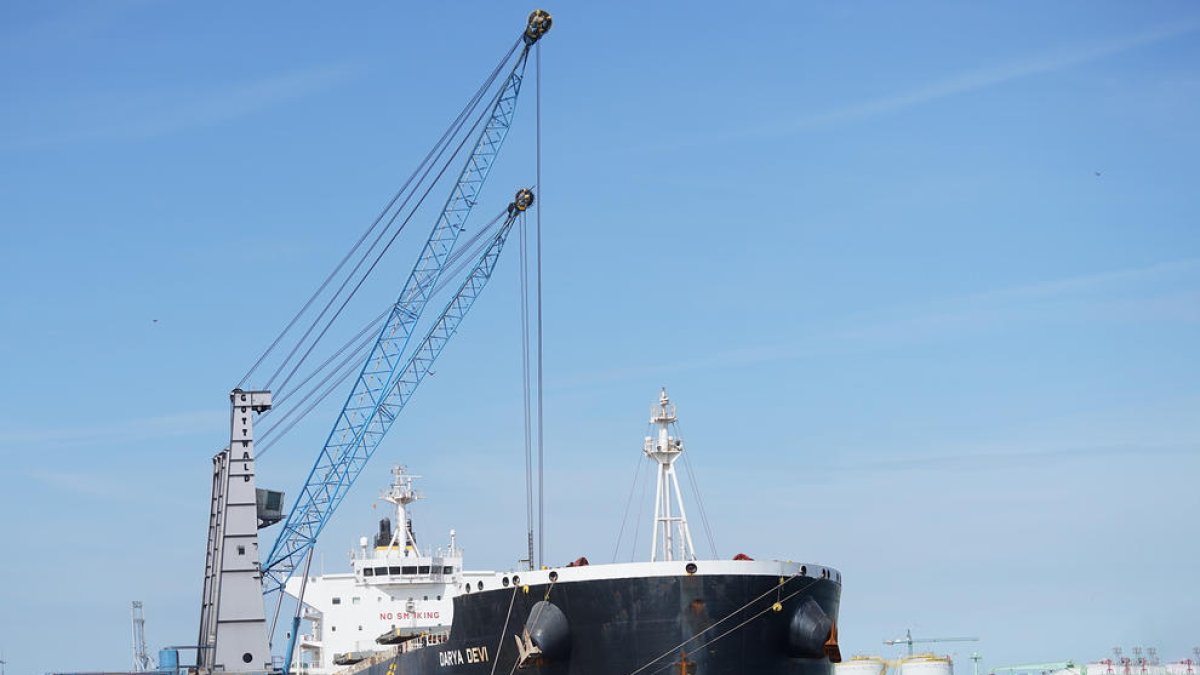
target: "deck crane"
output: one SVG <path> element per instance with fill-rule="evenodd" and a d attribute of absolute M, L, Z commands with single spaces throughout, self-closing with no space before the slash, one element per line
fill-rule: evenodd
<path fill-rule="evenodd" d="M 507 217 L 453 297 L 423 339 L 411 352 L 406 351 L 412 334 L 438 284 L 455 245 L 510 128 L 531 48 L 551 27 L 552 17 L 543 10 L 534 10 L 522 35 L 520 53 L 485 114 L 481 130 L 413 269 L 392 308 L 349 395 L 291 510 L 283 517 L 279 512 L 281 493 L 256 489 L 253 418 L 273 407 L 270 391 L 232 391 L 230 446 L 214 457 L 212 501 L 197 657 L 197 672 L 260 673 L 274 671 L 268 636 L 274 632 L 286 583 L 302 563 L 309 562 L 314 542 L 489 279 L 511 227 L 533 202 L 532 190 L 522 189 L 508 208 Z M 285 524 L 263 563 L 259 565 L 257 529 L 282 519 Z M 264 600 L 277 593 L 275 612 L 268 632 Z M 290 644 L 283 671 L 288 673 L 292 651 Z M 297 631 L 294 622 L 290 639 L 294 641 Z M 280 514 L 263 520 L 264 512 Z"/>
<path fill-rule="evenodd" d="M 912 656 L 914 652 L 913 647 L 914 643 L 960 642 L 979 642 L 979 637 L 957 637 L 935 638 L 912 638 L 911 629 L 907 629 L 904 638 L 885 640 L 882 643 L 889 646 L 903 644 L 907 645 L 908 655 Z"/>

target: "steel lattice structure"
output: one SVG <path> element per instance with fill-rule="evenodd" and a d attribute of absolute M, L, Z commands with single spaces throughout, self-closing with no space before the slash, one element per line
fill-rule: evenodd
<path fill-rule="evenodd" d="M 489 115 L 435 225 L 368 358 L 263 567 L 264 594 L 281 592 L 346 494 L 419 383 L 489 277 L 515 215 L 511 215 L 490 247 L 444 312 L 406 362 L 403 358 L 413 331 L 426 306 L 512 124 L 530 48 L 550 25 L 539 28 L 532 19 L 525 33 L 523 47 L 512 70 L 495 97 Z"/>

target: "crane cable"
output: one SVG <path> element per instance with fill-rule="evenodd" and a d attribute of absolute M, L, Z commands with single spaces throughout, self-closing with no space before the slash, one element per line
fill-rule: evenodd
<path fill-rule="evenodd" d="M 323 363 L 315 369 L 298 385 L 298 389 L 302 388 L 341 355 L 350 350 L 338 365 L 314 386 L 305 393 L 296 405 L 290 408 L 280 417 L 272 418 L 268 426 L 259 436 L 260 444 L 256 458 L 261 456 L 272 447 L 300 421 L 353 374 L 356 364 L 361 364 L 364 355 L 374 339 L 373 329 L 377 327 L 391 311 L 390 307 L 370 321 Z M 486 235 L 494 233 L 495 227 L 505 215 L 503 211 L 469 239 L 447 259 L 447 265 L 456 265 L 451 271 L 443 276 L 430 295 L 435 295 L 445 288 L 469 264 L 476 261 L 494 237 L 484 239 Z M 297 388 L 285 393 L 280 402 L 291 399 Z M 306 407 L 301 408 L 315 396 L 316 400 Z"/>
<path fill-rule="evenodd" d="M 539 188 L 539 197 L 536 203 L 536 312 L 537 354 L 536 368 L 537 384 L 537 446 L 538 490 L 538 560 L 544 563 L 545 557 L 544 488 L 544 418 L 542 288 L 542 232 L 541 219 L 544 200 L 541 175 L 541 59 L 540 55 L 541 45 L 540 40 L 535 46 L 535 157 L 535 181 Z"/>
<path fill-rule="evenodd" d="M 239 382 L 238 387 L 244 386 L 318 298 L 328 287 L 363 243 L 379 225 L 426 165 L 441 155 L 450 140 L 462 127 L 463 122 L 494 83 L 496 78 L 521 42 L 517 40 L 481 85 L 421 162 L 357 241 L 271 343 L 255 362 Z M 297 350 L 293 349 L 268 381 L 267 389 Z M 394 222 L 394 218 L 388 222 L 388 228 Z M 339 291 L 344 290 L 344 282 Z"/>
<path fill-rule="evenodd" d="M 528 238 L 527 217 L 523 212 L 519 228 L 520 246 L 520 300 L 522 335 L 523 420 L 524 460 L 524 472 L 526 495 L 526 511 L 527 529 L 526 536 L 527 560 L 530 570 L 536 569 L 534 553 L 534 514 L 532 456 L 532 418 L 530 362 L 529 283 Z"/>
<path fill-rule="evenodd" d="M 374 270 L 382 258 L 395 242 L 399 235 L 413 218 L 420 207 L 450 167 L 453 160 L 473 136 L 488 115 L 480 115 L 445 162 L 398 227 L 336 310 L 293 368 L 279 388 L 283 390 L 291 379 L 323 338 L 348 304 Z M 336 293 L 330 300 L 306 333 L 305 338 L 319 322 L 329 308 L 337 299 Z M 403 211 L 412 195 L 405 199 L 404 205 L 394 214 L 388 225 L 389 228 Z M 367 257 L 364 256 L 339 289 L 339 294 Z M 493 107 L 503 92 L 503 87 L 494 96 L 492 102 Z M 434 166 L 430 164 L 421 180 L 426 178 Z M 298 343 L 288 356 L 289 360 L 302 343 Z M 386 228 L 376 239 L 376 244 L 386 233 Z M 371 254 L 369 249 L 366 255 Z"/>

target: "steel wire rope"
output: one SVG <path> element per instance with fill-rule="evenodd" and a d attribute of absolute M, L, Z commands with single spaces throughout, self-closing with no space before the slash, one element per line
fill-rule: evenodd
<path fill-rule="evenodd" d="M 339 307 L 288 374 L 279 389 L 284 389 L 288 383 L 325 335 L 395 241 L 398 236 L 406 227 L 430 193 L 437 185 L 454 160 L 482 122 L 485 116 L 481 114 L 442 166 L 421 197 L 408 213 L 386 244 L 343 301 Z M 406 197 L 402 205 L 395 212 L 387 224 L 332 297 L 287 357 L 289 361 L 328 311 L 374 249 L 405 210 L 417 188 L 415 186 L 413 193 Z M 425 181 L 435 165 L 429 164 L 417 185 Z M 502 87 L 492 99 L 492 107 L 503 93 Z M 446 144 L 439 153 L 439 158 L 450 145 Z"/>
<path fill-rule="evenodd" d="M 513 583 L 513 589 L 504 624 L 501 631 L 495 653 L 492 659 L 493 664 L 489 675 L 494 675 L 496 670 L 505 640 L 504 640 L 511 617 L 516 595 L 520 586 L 519 584 Z"/>
<path fill-rule="evenodd" d="M 710 645 L 724 638 L 748 624 L 768 612 L 773 610 L 774 603 L 717 636 L 696 646 L 697 649 L 701 649 Z M 815 579 L 806 586 L 778 599 L 776 602 L 780 604 L 794 597 L 805 590 L 809 586 L 817 580 Z M 668 663 L 651 672 L 650 675 L 655 675 L 668 667 L 675 665 L 674 663 Z M 639 671 L 634 671 L 631 675 Z"/>
<path fill-rule="evenodd" d="M 611 561 L 615 563 L 619 554 L 619 550 L 620 546 L 628 519 L 629 511 L 633 501 L 633 496 L 638 486 L 642 467 L 645 462 L 643 457 L 639 457 L 636 467 L 634 479 L 631 485 L 630 490 L 622 517 L 621 524 Z"/>
<path fill-rule="evenodd" d="M 534 569 L 535 561 L 533 547 L 534 528 L 532 458 L 532 420 L 530 362 L 529 288 L 527 215 L 523 213 L 519 229 L 520 249 L 520 293 L 522 340 L 523 417 L 524 447 L 524 473 L 526 496 L 527 539 L 526 543 L 528 562 L 530 570 Z"/>
<path fill-rule="evenodd" d="M 310 373 L 297 387 L 302 388 L 355 342 L 379 324 L 391 311 L 390 307 L 373 319 L 324 362 Z M 448 263 L 454 263 L 503 217 L 502 212 L 468 240 L 464 247 L 457 250 L 448 258 Z M 283 425 L 299 408 L 290 408 L 280 417 L 271 418 L 274 423 L 259 436 L 264 442 L 275 430 Z M 362 354 L 372 339 L 368 337 L 358 344 L 353 351 L 334 371 L 340 371 L 349 359 Z M 466 264 L 459 265 L 450 275 L 443 275 L 442 281 L 434 288 L 433 295 L 441 291 Z M 302 405 L 329 380 L 328 376 L 303 396 L 299 404 Z M 288 390 L 277 405 L 291 399 L 296 390 Z M 474 250 L 468 258 L 477 257 L 482 248 L 482 245 Z M 345 373 L 335 381 L 335 387 L 345 380 Z M 328 391 L 318 399 L 318 403 L 328 396 Z M 313 408 L 309 407 L 300 418 Z M 289 431 L 295 423 L 287 427 Z M 265 446 L 259 455 L 266 450 Z"/>
<path fill-rule="evenodd" d="M 376 217 L 369 228 L 365 231 L 333 270 L 255 362 L 239 382 L 238 387 L 243 386 L 294 326 L 346 264 L 350 258 L 382 220 L 402 194 L 407 190 L 412 181 L 434 154 L 438 147 L 444 145 L 454 128 L 461 125 L 461 121 L 478 102 L 482 95 L 492 84 L 519 44 L 519 39 L 510 49 L 449 126 L 437 143 L 430 150 L 383 209 Z"/>
<path fill-rule="evenodd" d="M 347 305 L 364 283 L 407 225 L 415 215 L 417 211 L 448 169 L 453 158 L 457 156 L 483 120 L 482 115 L 474 124 L 469 132 L 463 137 L 458 146 L 413 207 L 401 224 L 394 232 L 388 241 L 366 270 L 318 335 L 312 342 L 281 387 L 286 386 L 287 382 L 308 357 L 316 346 L 325 335 L 344 310 Z M 503 93 L 502 88 L 493 99 L 493 105 Z M 399 210 L 393 220 L 399 216 Z"/>
<path fill-rule="evenodd" d="M 718 559 L 719 555 L 715 542 L 707 515 L 703 498 L 693 471 L 685 454 L 682 458 L 683 462 L 684 472 L 687 476 L 693 492 L 696 496 L 696 502 L 703 527 L 714 557 Z"/>
<path fill-rule="evenodd" d="M 635 529 L 634 534 L 631 540 L 630 561 L 632 563 L 636 553 L 636 543 L 637 539 L 640 535 L 640 527 L 645 509 L 648 493 L 648 488 L 652 472 L 647 471 L 643 480 L 641 496 L 639 502 L 638 513 L 635 519 Z M 653 527 L 657 528 L 657 521 Z"/>
<path fill-rule="evenodd" d="M 708 518 L 704 501 L 698 482 L 688 460 L 687 453 L 681 453 L 684 468 L 684 472 L 687 476 L 690 484 L 695 495 L 702 524 L 711 549 L 715 559 L 719 556 Z M 676 419 L 675 426 L 681 439 L 685 436 L 680 423 Z"/>
<path fill-rule="evenodd" d="M 681 642 L 626 675 L 636 675 L 667 656 L 671 656 L 674 652 L 724 623 L 771 593 L 778 593 L 791 581 L 798 578 L 806 578 L 797 574 L 793 574 L 771 588 L 735 609 L 714 623 Z M 699 646 L 703 647 L 724 637 L 765 613 L 773 609 L 774 603 L 728 631 L 709 641 Z M 809 582 L 776 602 L 781 603 L 804 591 L 818 581 L 818 578 L 811 578 Z"/>
<path fill-rule="evenodd" d="M 302 397 L 296 407 L 291 408 L 261 435 L 262 446 L 255 457 L 259 457 L 274 445 L 344 382 L 354 371 L 346 366 L 362 362 L 362 357 L 373 340 L 373 336 L 362 337 L 391 312 L 390 307 L 367 325 L 307 377 L 299 386 L 303 386 L 361 337 L 359 344 L 327 375 Z M 480 253 L 489 245 L 494 237 L 474 246 L 486 233 L 491 232 L 503 216 L 502 213 L 482 228 L 461 248 L 451 255 L 448 261 L 452 263 L 465 258 L 450 274 L 444 275 L 430 295 L 442 291 L 466 265 L 480 257 Z M 296 418 L 289 423 L 289 419 L 324 386 L 332 380 L 332 384 L 309 406 Z M 272 438 L 275 431 L 283 426 L 283 431 L 276 437 Z M 283 399 L 291 398 L 292 393 L 288 392 Z"/>
<path fill-rule="evenodd" d="M 386 310 L 369 322 L 353 337 L 308 376 L 301 386 L 305 385 L 353 345 L 353 350 L 323 379 L 307 391 L 303 395 L 296 405 L 287 409 L 281 417 L 272 417 L 269 422 L 270 426 L 261 434 L 260 440 L 264 442 L 271 438 L 275 431 L 283 426 L 320 388 L 345 367 L 347 362 L 361 355 L 373 339 L 372 329 L 376 329 L 391 310 Z M 259 455 L 265 452 L 270 443 L 262 448 Z M 337 379 L 338 385 L 344 380 L 344 375 Z M 286 398 L 290 399 L 295 390 L 291 390 Z"/>
<path fill-rule="evenodd" d="M 542 232 L 541 219 L 544 197 L 542 193 L 541 164 L 541 42 L 534 46 L 535 57 L 535 181 L 539 188 L 539 196 L 535 205 L 536 211 L 536 311 L 537 357 L 536 375 L 537 379 L 537 426 L 538 492 L 538 519 L 539 561 L 544 562 L 545 558 L 544 489 L 544 421 L 543 362 L 542 279 Z"/>

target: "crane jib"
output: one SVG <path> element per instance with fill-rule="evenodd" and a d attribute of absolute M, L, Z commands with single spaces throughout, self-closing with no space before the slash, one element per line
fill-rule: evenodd
<path fill-rule="evenodd" d="M 398 408 L 381 418 L 379 412 L 395 389 L 403 355 L 417 319 L 421 315 L 476 199 L 510 128 L 530 47 L 526 45 L 494 100 L 488 118 L 425 245 L 346 402 L 264 565 L 264 593 L 280 592 L 384 435 Z"/>

